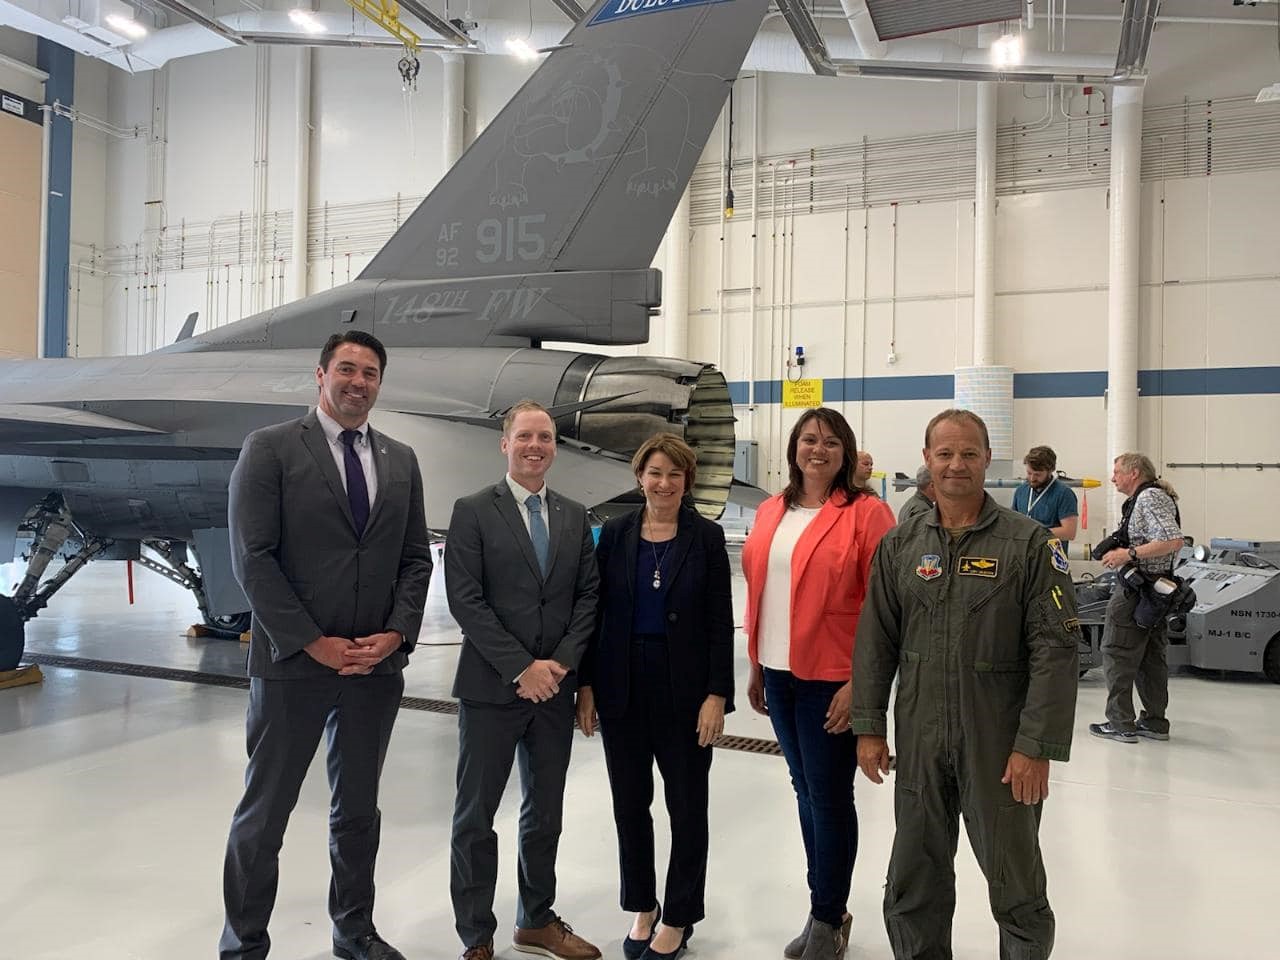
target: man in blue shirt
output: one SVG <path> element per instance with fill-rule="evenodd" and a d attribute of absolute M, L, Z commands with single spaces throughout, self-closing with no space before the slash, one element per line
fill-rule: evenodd
<path fill-rule="evenodd" d="M 1015 490 L 1012 507 L 1015 512 L 1027 515 L 1049 529 L 1053 536 L 1064 542 L 1074 539 L 1077 531 L 1078 505 L 1075 493 L 1056 478 L 1056 454 L 1049 446 L 1037 446 L 1032 448 L 1024 458 L 1026 481 Z"/>

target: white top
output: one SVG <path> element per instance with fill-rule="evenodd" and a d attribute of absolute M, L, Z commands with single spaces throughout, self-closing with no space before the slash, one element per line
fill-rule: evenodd
<path fill-rule="evenodd" d="M 533 493 L 513 479 L 508 472 L 505 477 L 508 486 L 515 500 L 527 533 L 531 536 L 529 512 L 526 503 L 527 498 Z M 544 482 L 543 486 L 537 492 L 541 499 L 543 521 L 548 534 L 548 542 L 550 542 L 551 529 L 550 516 L 547 501 L 547 487 Z"/>
<path fill-rule="evenodd" d="M 316 407 L 317 417 L 327 440 L 345 491 L 347 487 L 344 444 L 341 435 L 345 428 L 320 408 Z M 363 468 L 368 494 L 369 504 L 371 509 L 376 499 L 377 489 L 377 478 L 373 454 L 368 435 L 368 425 L 367 421 L 358 428 L 358 437 L 353 445 Z"/>
<path fill-rule="evenodd" d="M 794 506 L 786 512 L 777 527 L 770 546 L 764 588 L 762 592 L 759 619 L 757 656 L 762 667 L 790 671 L 791 590 L 792 558 L 796 544 L 807 527 L 822 509 Z"/>

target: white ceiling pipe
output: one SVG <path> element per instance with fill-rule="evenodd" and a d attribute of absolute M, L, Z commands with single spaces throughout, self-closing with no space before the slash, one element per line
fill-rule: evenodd
<path fill-rule="evenodd" d="M 995 277 L 997 152 L 997 123 L 998 87 L 993 81 L 976 83 L 974 242 L 973 360 L 974 366 L 992 366 L 996 364 Z M 985 24 L 979 31 L 979 42 L 988 47 L 999 37 L 999 31 Z"/>
<path fill-rule="evenodd" d="M 15 3 L 0 0 L 0 26 L 9 26 L 19 31 L 49 39 L 75 52 L 92 57 L 112 49 L 109 44 L 86 35 L 59 22 L 46 19 L 37 13 Z M 65 7 L 55 14 L 60 17 L 66 12 Z"/>
<path fill-rule="evenodd" d="M 465 63 L 461 55 L 453 52 L 441 53 L 443 75 L 441 88 L 443 169 L 448 170 L 459 160 L 465 148 L 464 124 L 465 76 Z"/>
<path fill-rule="evenodd" d="M 854 38 L 866 57 L 874 59 L 882 59 L 888 54 L 888 44 L 880 39 L 865 0 L 841 0 L 841 5 L 850 27 Z"/>
<path fill-rule="evenodd" d="M 24 31 L 53 39 L 89 56 L 95 56 L 129 71 L 157 68 L 174 59 L 232 47 L 231 41 L 192 22 L 156 31 L 142 41 L 117 50 L 55 22 L 25 10 L 9 0 L 0 0 L 0 23 L 9 23 Z M 885 43 L 886 56 L 882 59 L 870 55 L 850 34 L 825 38 L 832 59 L 851 62 L 862 61 L 882 66 L 950 63 L 980 67 L 990 63 L 988 51 L 941 39 L 906 39 Z M 573 25 L 565 21 L 539 22 L 500 19 L 483 21 L 471 31 L 475 48 L 456 48 L 460 52 L 509 55 L 505 44 L 510 37 L 522 38 L 534 49 L 553 47 L 562 42 Z M 792 33 L 765 29 L 753 42 L 742 69 L 749 71 L 813 74 Z M 1022 68 L 1051 70 L 1057 74 L 1106 75 L 1114 68 L 1114 54 L 1077 54 L 1032 50 L 1025 55 Z M 390 35 L 362 17 L 348 13 L 316 13 L 314 17 L 328 28 L 323 39 L 395 45 Z M 217 19 L 238 33 L 306 36 L 284 11 L 244 11 Z M 434 46 L 441 41 L 433 32 L 423 27 L 423 39 Z"/>
<path fill-rule="evenodd" d="M 16 59 L 0 54 L 0 68 L 8 69 L 41 82 L 48 80 L 48 74 L 44 71 Z"/>
<path fill-rule="evenodd" d="M 183 23 L 176 26 L 157 31 L 138 43 L 98 55 L 98 59 L 130 72 L 161 68 L 171 60 L 234 47 L 234 42 L 194 23 Z"/>
<path fill-rule="evenodd" d="M 1116 88 L 1112 102 L 1111 164 L 1109 233 L 1107 441 L 1109 463 L 1122 453 L 1138 451 L 1138 368 L 1141 320 L 1140 311 L 1140 263 L 1142 124 L 1143 88 Z M 1114 490 L 1108 500 L 1107 529 L 1115 530 L 1120 520 L 1123 496 Z"/>
<path fill-rule="evenodd" d="M 683 359 L 689 357 L 689 270 L 691 246 L 690 227 L 690 192 L 687 188 L 678 204 L 668 227 L 666 270 L 663 278 L 664 294 L 662 307 L 664 324 L 664 355 Z"/>
<path fill-rule="evenodd" d="M 940 65 L 952 64 L 973 68 L 991 66 L 992 79 L 999 73 L 991 64 L 991 52 L 977 47 L 966 47 L 953 41 L 943 40 L 910 39 L 888 42 L 885 60 L 867 56 L 852 36 L 826 37 L 829 55 L 833 61 L 852 64 L 860 62 L 883 68 L 899 64 L 908 66 L 921 64 Z M 775 72 L 812 74 L 812 70 L 793 35 L 779 31 L 762 31 L 751 44 L 743 69 Z M 1114 70 L 1115 54 L 1075 54 L 1029 49 L 1018 67 L 1010 69 L 1049 70 L 1058 75 L 1110 75 Z"/>

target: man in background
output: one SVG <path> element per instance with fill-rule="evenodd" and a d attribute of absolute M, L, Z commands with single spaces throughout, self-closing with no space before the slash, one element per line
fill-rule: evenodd
<path fill-rule="evenodd" d="M 915 516 L 933 511 L 935 505 L 933 479 L 928 466 L 923 464 L 918 470 L 916 476 L 916 484 L 914 493 L 902 506 L 898 515 L 898 522 L 903 523 Z"/>
<path fill-rule="evenodd" d="M 1049 446 L 1035 446 L 1030 449 L 1023 461 L 1026 471 L 1026 481 L 1015 490 L 1012 506 L 1014 511 L 1031 517 L 1051 532 L 1053 536 L 1064 542 L 1072 541 L 1076 534 L 1079 511 L 1076 494 L 1056 477 L 1057 462 L 1056 453 Z"/>

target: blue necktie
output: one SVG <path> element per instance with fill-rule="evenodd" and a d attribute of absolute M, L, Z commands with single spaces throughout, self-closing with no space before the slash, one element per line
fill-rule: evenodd
<path fill-rule="evenodd" d="M 534 494 L 528 497 L 525 502 L 529 512 L 530 530 L 530 535 L 540 570 L 544 579 L 547 572 L 549 541 L 547 528 L 541 512 L 541 496 Z"/>
<path fill-rule="evenodd" d="M 344 464 L 348 499 L 357 536 L 362 536 L 369 517 L 370 509 L 368 489 L 363 467 L 354 445 L 359 434 L 358 430 L 345 430 L 340 434 L 344 447 Z"/>

